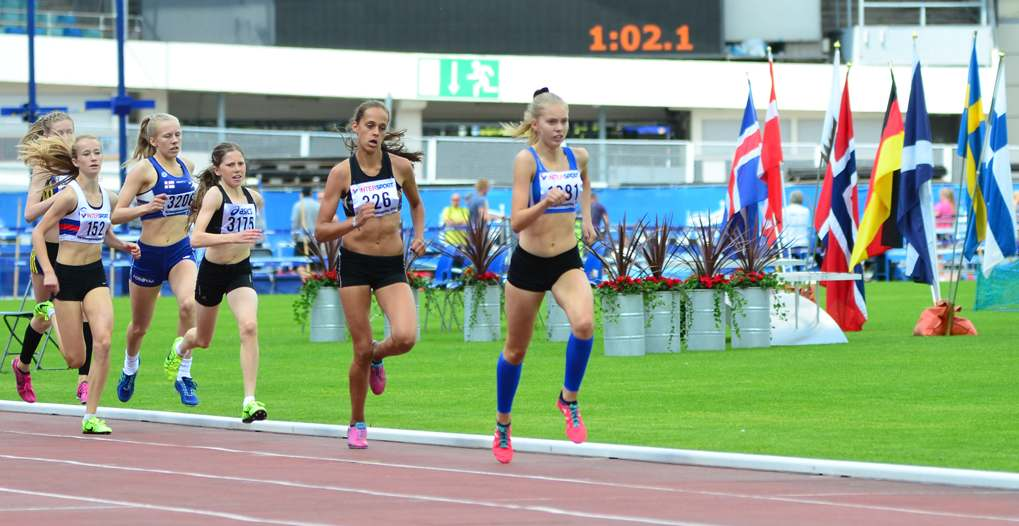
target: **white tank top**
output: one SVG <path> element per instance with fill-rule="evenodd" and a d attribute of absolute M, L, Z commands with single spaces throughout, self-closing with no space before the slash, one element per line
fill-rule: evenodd
<path fill-rule="evenodd" d="M 109 196 L 106 191 L 100 188 L 102 196 L 102 204 L 98 208 L 91 205 L 88 201 L 82 189 L 77 181 L 70 181 L 66 187 L 73 190 L 77 198 L 77 205 L 75 210 L 63 217 L 59 223 L 59 241 L 66 241 L 93 244 L 103 243 L 105 235 L 111 224 L 111 208 Z"/>

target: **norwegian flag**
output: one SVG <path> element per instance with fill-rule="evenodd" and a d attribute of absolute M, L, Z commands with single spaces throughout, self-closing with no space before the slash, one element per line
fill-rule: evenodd
<path fill-rule="evenodd" d="M 728 183 L 728 214 L 730 218 L 742 212 L 749 231 L 756 232 L 757 218 L 757 204 L 767 198 L 767 188 L 760 178 L 762 173 L 761 158 L 762 139 L 750 88 L 748 81 L 748 96 L 737 146 L 734 155 Z"/>
<path fill-rule="evenodd" d="M 831 158 L 830 168 L 832 172 L 830 212 L 827 218 L 827 249 L 820 269 L 825 272 L 846 273 L 850 271 L 850 262 L 856 238 L 858 221 L 857 173 L 854 135 L 849 96 L 848 73 L 847 73 Z M 821 281 L 827 288 L 827 311 L 844 331 L 860 331 L 867 317 L 861 264 L 857 264 L 852 271 L 861 274 L 861 279 L 853 281 Z"/>
<path fill-rule="evenodd" d="M 775 90 L 774 72 L 772 55 L 769 47 L 768 51 L 769 69 L 771 80 L 771 91 L 763 133 L 763 145 L 761 153 L 761 160 L 763 171 L 763 179 L 767 187 L 767 205 L 763 225 L 763 230 L 770 243 L 774 242 L 783 229 L 784 184 L 781 168 L 783 157 L 781 142 L 781 130 Z"/>

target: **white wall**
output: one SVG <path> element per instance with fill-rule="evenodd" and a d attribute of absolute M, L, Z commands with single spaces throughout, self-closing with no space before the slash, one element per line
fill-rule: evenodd
<path fill-rule="evenodd" d="M 130 41 L 126 47 L 127 83 L 131 89 L 244 93 L 361 99 L 390 95 L 396 100 L 421 100 L 418 74 L 418 60 L 436 56 L 402 53 L 138 41 Z M 496 102 L 526 103 L 536 88 L 547 85 L 573 104 L 637 107 L 669 107 L 679 109 L 741 109 L 746 101 L 746 79 L 753 81 L 756 107 L 765 108 L 769 87 L 767 63 L 676 60 L 550 57 L 492 56 L 500 62 L 500 93 Z M 37 79 L 44 86 L 52 85 L 111 88 L 116 82 L 115 46 L 112 40 L 51 37 L 37 38 Z M 778 106 L 784 111 L 824 111 L 829 94 L 830 65 L 818 64 L 780 64 L 776 64 Z M 959 113 L 965 93 L 965 67 L 929 67 L 924 70 L 928 110 L 933 113 Z M 851 84 L 854 111 L 883 112 L 887 96 L 888 68 L 880 66 L 854 66 Z M 4 57 L 4 67 L 0 69 L 0 83 L 23 83 L 27 81 L 26 38 L 16 35 L 0 35 L 0 57 Z M 895 69 L 901 100 L 908 100 L 909 68 Z M 981 72 L 987 86 L 994 80 L 992 67 Z"/>

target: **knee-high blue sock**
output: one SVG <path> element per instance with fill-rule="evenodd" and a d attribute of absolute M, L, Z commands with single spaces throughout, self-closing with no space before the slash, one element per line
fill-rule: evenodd
<path fill-rule="evenodd" d="M 580 339 L 571 334 L 568 341 L 566 349 L 566 360 L 564 380 L 564 386 L 566 390 L 575 392 L 579 391 L 586 369 L 593 345 L 593 338 L 584 339 Z"/>
<path fill-rule="evenodd" d="M 519 382 L 522 368 L 522 364 L 514 365 L 505 360 L 501 352 L 497 364 L 497 408 L 498 412 L 507 414 L 511 413 L 512 405 Z"/>

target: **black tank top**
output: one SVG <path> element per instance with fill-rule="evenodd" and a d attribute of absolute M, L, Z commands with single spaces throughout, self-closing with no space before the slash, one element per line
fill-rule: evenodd
<path fill-rule="evenodd" d="M 376 216 L 382 216 L 400 212 L 402 205 L 402 187 L 395 179 L 389 154 L 383 150 L 381 169 L 375 177 L 369 177 L 363 172 L 357 161 L 356 155 L 352 155 L 349 159 L 350 172 L 351 176 L 350 189 L 341 196 L 344 212 L 348 218 L 355 215 L 354 205 L 356 200 L 358 205 L 370 203 L 375 206 Z"/>
<path fill-rule="evenodd" d="M 256 228 L 257 220 L 257 212 L 253 198 L 249 191 L 243 186 L 242 190 L 247 203 L 234 204 L 223 188 L 218 184 L 214 187 L 219 190 L 223 197 L 221 205 L 214 213 L 205 231 L 209 233 L 218 234 L 235 233 Z M 224 216 L 226 216 L 226 221 L 224 224 Z"/>

